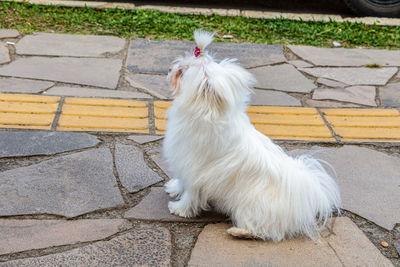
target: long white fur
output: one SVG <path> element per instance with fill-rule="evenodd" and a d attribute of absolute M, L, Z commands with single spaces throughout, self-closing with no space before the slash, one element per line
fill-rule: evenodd
<path fill-rule="evenodd" d="M 302 234 L 314 239 L 318 237 L 319 223 L 324 223 L 341 204 L 340 195 L 337 185 L 316 159 L 306 155 L 294 158 L 289 156 L 269 138 L 256 130 L 245 113 L 251 93 L 251 88 L 255 83 L 255 78 L 246 70 L 231 60 L 224 60 L 218 63 L 206 52 L 197 58 L 192 55 L 177 59 L 173 65 L 168 77 L 180 79 L 173 104 L 168 111 L 168 120 L 163 149 L 163 153 L 174 178 L 165 185 L 166 191 L 178 200 L 169 202 L 170 212 L 183 217 L 193 217 L 210 208 L 210 204 L 219 211 L 230 216 L 234 225 L 243 232 L 251 232 L 254 237 L 272 240 L 276 242 Z M 214 39 L 211 34 L 201 31 L 195 31 L 195 38 L 198 48 L 203 49 Z"/>
<path fill-rule="evenodd" d="M 202 51 L 203 50 L 213 41 L 214 37 L 215 36 L 211 33 L 201 30 L 197 30 L 194 32 L 194 36 L 198 49 L 199 47 Z"/>

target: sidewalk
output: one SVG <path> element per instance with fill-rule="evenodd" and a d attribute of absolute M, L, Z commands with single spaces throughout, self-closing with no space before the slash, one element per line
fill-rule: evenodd
<path fill-rule="evenodd" d="M 169 64 L 176 57 L 193 48 L 193 42 L 164 40 L 150 41 L 142 39 L 128 40 L 106 36 L 62 35 L 41 33 L 23 36 L 12 30 L 0 30 L 0 234 L 0 266 L 51 266 L 63 264 L 83 266 L 140 265 L 163 266 L 295 266 L 400 266 L 400 188 L 399 184 L 400 162 L 400 51 L 310 47 L 252 44 L 214 43 L 209 48 L 218 58 L 235 57 L 256 76 L 258 82 L 248 114 L 255 127 L 275 140 L 293 155 L 318 151 L 317 156 L 333 165 L 342 194 L 344 210 L 343 217 L 338 217 L 323 231 L 322 242 L 318 244 L 308 240 L 296 239 L 277 244 L 267 242 L 234 240 L 225 234 L 227 219 L 211 212 L 190 220 L 170 215 L 166 206 L 168 199 L 161 187 L 170 176 L 159 152 L 166 123 L 165 113 L 172 100 L 165 80 Z M 382 240 L 390 245 L 386 248 L 381 245 Z"/>

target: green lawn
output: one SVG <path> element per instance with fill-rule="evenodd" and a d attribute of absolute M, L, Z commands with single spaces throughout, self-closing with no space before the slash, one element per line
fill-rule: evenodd
<path fill-rule="evenodd" d="M 127 38 L 142 37 L 156 39 L 192 39 L 192 32 L 198 28 L 217 32 L 217 41 L 249 42 L 275 44 L 298 44 L 331 47 L 334 40 L 340 42 L 346 47 L 355 47 L 400 48 L 400 27 L 395 27 L 371 25 L 365 25 L 360 23 L 312 22 L 297 21 L 286 19 L 257 19 L 241 17 L 226 17 L 214 15 L 210 16 L 196 15 L 185 15 L 157 12 L 159 11 L 79 8 L 35 5 L 24 3 L 8 2 L 2 1 L 0 5 L 0 28 L 16 29 L 23 33 L 42 32 L 76 33 L 83 34 L 112 35 Z M 225 40 L 221 37 L 227 34 L 233 35 L 233 39 Z"/>

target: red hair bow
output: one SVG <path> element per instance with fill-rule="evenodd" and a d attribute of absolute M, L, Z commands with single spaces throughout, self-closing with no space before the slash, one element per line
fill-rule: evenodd
<path fill-rule="evenodd" d="M 195 57 L 196 57 L 200 56 L 201 52 L 200 47 L 199 49 L 196 45 L 194 53 Z"/>

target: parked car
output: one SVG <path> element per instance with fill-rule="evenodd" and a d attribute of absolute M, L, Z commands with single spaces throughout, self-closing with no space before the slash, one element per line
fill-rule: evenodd
<path fill-rule="evenodd" d="M 391 17 L 400 17 L 400 0 L 343 0 L 347 5 L 351 9 L 356 13 L 363 16 Z"/>

